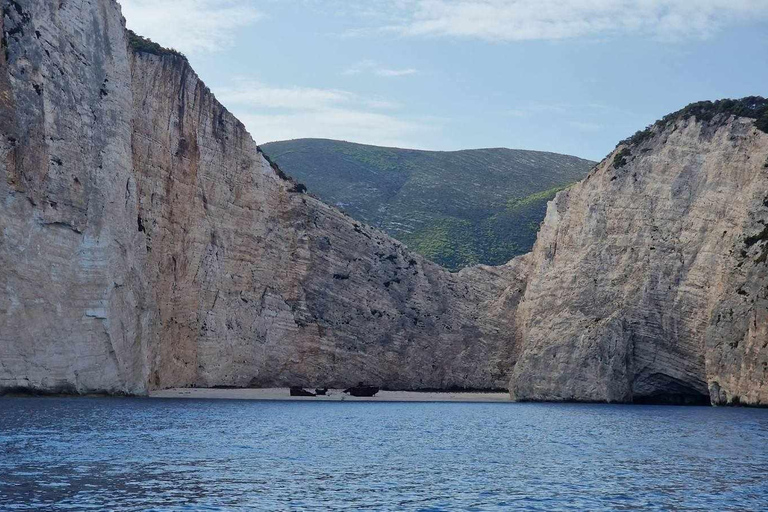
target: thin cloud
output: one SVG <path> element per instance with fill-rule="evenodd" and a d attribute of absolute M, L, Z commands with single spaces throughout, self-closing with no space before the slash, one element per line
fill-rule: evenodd
<path fill-rule="evenodd" d="M 342 90 L 299 87 L 272 87 L 259 82 L 247 81 L 240 81 L 235 86 L 216 88 L 216 96 L 222 103 L 230 105 L 239 105 L 258 108 L 316 109 L 338 104 L 350 102 L 355 99 L 355 95 Z"/>
<path fill-rule="evenodd" d="M 376 109 L 392 109 L 399 108 L 399 104 L 377 97 L 369 98 L 347 91 L 336 89 L 326 89 L 294 86 L 284 87 L 271 86 L 260 82 L 239 79 L 234 81 L 234 85 L 216 88 L 216 96 L 223 103 L 229 105 L 238 105 L 255 108 L 306 110 L 316 110 L 343 105 L 347 106 L 352 105 L 364 106 Z"/>
<path fill-rule="evenodd" d="M 381 69 L 374 71 L 378 76 L 387 77 L 398 77 L 412 75 L 418 73 L 417 69 L 410 68 L 405 69 L 401 69 L 397 70 L 389 69 Z"/>
<path fill-rule="evenodd" d="M 505 111 L 504 114 L 510 117 L 514 117 L 519 118 L 527 117 L 529 114 L 529 112 L 522 109 L 512 109 Z"/>
<path fill-rule="evenodd" d="M 642 35 L 670 41 L 707 38 L 730 25 L 768 18 L 768 3 L 764 0 L 414 0 L 403 10 L 403 1 L 397 2 L 402 20 L 382 28 L 408 36 L 448 36 L 473 38 L 491 41 L 560 40 L 582 37 L 606 37 L 626 35 Z"/>
<path fill-rule="evenodd" d="M 414 137 L 437 131 L 441 128 L 434 120 L 413 120 L 401 119 L 394 116 L 362 110 L 338 108 L 330 108 L 313 111 L 302 111 L 274 114 L 240 114 L 239 118 L 243 121 L 256 142 L 260 144 L 274 141 L 301 138 L 326 138 L 351 141 L 366 144 L 405 147 L 410 147 L 413 143 Z"/>
<path fill-rule="evenodd" d="M 433 119 L 419 119 L 404 117 L 388 112 L 399 107 L 397 103 L 374 97 L 368 97 L 342 90 L 299 87 L 277 87 L 254 81 L 239 80 L 232 86 L 213 89 L 217 98 L 230 108 L 245 125 L 257 143 L 262 144 L 270 141 L 312 137 L 340 139 L 370 144 L 404 146 L 415 137 L 440 130 L 442 121 Z"/>
<path fill-rule="evenodd" d="M 507 117 L 525 119 L 545 118 L 551 121 L 556 120 L 558 124 L 566 123 L 576 130 L 586 133 L 593 133 L 601 131 L 606 127 L 595 121 L 598 112 L 609 112 L 613 114 L 632 115 L 630 112 L 605 105 L 596 103 L 579 104 L 557 103 L 528 103 L 505 111 L 504 113 Z"/>
<path fill-rule="evenodd" d="M 413 75 L 418 73 L 418 70 L 412 68 L 396 69 L 392 69 L 384 67 L 372 60 L 363 60 L 343 72 L 344 75 L 358 75 L 368 73 L 382 77 L 399 77 Z"/>
<path fill-rule="evenodd" d="M 595 132 L 599 131 L 603 129 L 602 125 L 596 123 L 576 121 L 572 121 L 568 123 L 576 129 L 585 132 Z"/>
<path fill-rule="evenodd" d="M 248 0 L 121 0 L 123 14 L 126 19 L 127 26 L 142 36 L 148 37 L 161 44 L 190 54 L 215 52 L 230 47 L 234 41 L 234 33 L 237 29 L 250 26 L 262 18 L 262 14 L 253 8 Z"/>
<path fill-rule="evenodd" d="M 544 114 L 564 116 L 571 115 L 576 115 L 581 118 L 585 116 L 593 115 L 597 112 L 608 113 L 612 115 L 636 115 L 636 113 L 630 110 L 618 107 L 597 103 L 588 103 L 578 104 L 557 102 L 549 103 L 540 103 L 532 102 L 525 104 L 516 106 L 503 112 L 510 117 L 527 117 Z"/>

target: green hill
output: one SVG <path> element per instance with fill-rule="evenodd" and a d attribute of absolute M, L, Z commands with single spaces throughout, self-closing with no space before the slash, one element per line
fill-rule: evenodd
<path fill-rule="evenodd" d="M 451 270 L 478 263 L 501 264 L 531 249 L 546 209 L 546 203 L 559 190 L 583 178 L 595 162 L 561 154 L 500 148 L 442 152 L 388 148 L 321 139 L 299 139 L 265 144 L 261 149 L 285 172 L 306 184 L 310 192 L 345 211 L 352 217 L 382 229 L 414 250 Z"/>

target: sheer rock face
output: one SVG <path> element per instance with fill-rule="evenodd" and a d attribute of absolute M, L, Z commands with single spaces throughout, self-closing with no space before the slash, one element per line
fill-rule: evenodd
<path fill-rule="evenodd" d="M 754 128 L 752 119 L 718 118 L 711 124 L 682 119 L 639 145 L 621 146 L 582 182 L 557 196 L 551 204 L 532 255 L 533 268 L 524 299 L 516 313 L 523 339 L 510 386 L 513 397 L 522 400 L 650 401 L 694 403 L 709 402 L 762 404 L 768 403 L 766 268 L 768 209 L 768 135 Z M 625 148 L 631 152 L 624 165 L 616 165 L 614 157 Z"/>
<path fill-rule="evenodd" d="M 509 287 L 513 303 L 522 288 L 515 263 L 504 267 L 471 269 L 461 278 L 423 260 L 383 234 L 359 224 L 308 195 L 294 192 L 295 183 L 279 178 L 239 122 L 219 104 L 182 57 L 131 52 L 117 4 L 110 0 L 85 0 L 81 2 L 2 2 L 8 53 L 0 74 L 2 135 L 0 161 L 2 203 L 0 273 L 5 292 L 0 298 L 0 389 L 89 392 L 142 393 L 155 387 L 189 386 L 351 385 L 361 380 L 392 388 L 505 387 L 510 355 L 503 340 L 514 319 L 489 317 L 500 295 Z"/>
<path fill-rule="evenodd" d="M 508 379 L 504 320 L 480 322 L 487 314 L 484 303 L 495 301 L 502 291 L 517 281 L 516 264 L 498 269 L 475 269 L 464 280 L 413 254 L 388 236 L 362 225 L 312 197 L 293 191 L 296 185 L 277 176 L 240 123 L 219 104 L 182 58 L 137 53 L 132 58 L 133 124 L 133 165 L 138 206 L 138 228 L 146 253 L 145 273 L 156 318 L 156 335 L 151 342 L 151 387 L 224 385 L 239 386 L 305 385 L 346 386 L 362 381 L 391 388 L 504 388 Z"/>
<path fill-rule="evenodd" d="M 143 392 L 146 370 L 145 346 L 150 319 L 144 308 L 146 285 L 143 275 L 144 252 L 136 250 L 139 242 L 135 226 L 136 199 L 131 187 L 131 117 L 130 62 L 125 51 L 123 22 L 118 9 L 110 2 L 17 1 L 2 1 L 3 44 L 0 53 L 0 281 L 0 388 L 38 389 L 52 392 L 69 391 Z"/>

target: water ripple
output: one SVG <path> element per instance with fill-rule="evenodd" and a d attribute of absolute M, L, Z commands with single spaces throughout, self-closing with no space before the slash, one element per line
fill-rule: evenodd
<path fill-rule="evenodd" d="M 122 399 L 0 399 L 0 510 L 291 510 L 634 510 L 768 510 L 768 410 L 689 407 L 544 404 L 389 403 L 322 403 Z"/>

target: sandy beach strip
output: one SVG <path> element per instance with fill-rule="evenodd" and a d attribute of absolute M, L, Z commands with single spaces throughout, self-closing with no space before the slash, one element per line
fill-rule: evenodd
<path fill-rule="evenodd" d="M 353 397 L 343 393 L 342 389 L 329 389 L 327 396 L 307 397 L 294 397 L 290 396 L 289 388 L 233 389 L 211 388 L 173 388 L 149 392 L 151 398 L 221 399 L 252 400 L 269 400 L 276 401 L 281 400 L 317 402 L 322 401 L 354 401 L 377 402 L 479 402 L 484 403 L 511 402 L 509 394 L 501 392 L 429 392 L 407 391 L 380 391 L 375 397 Z"/>

